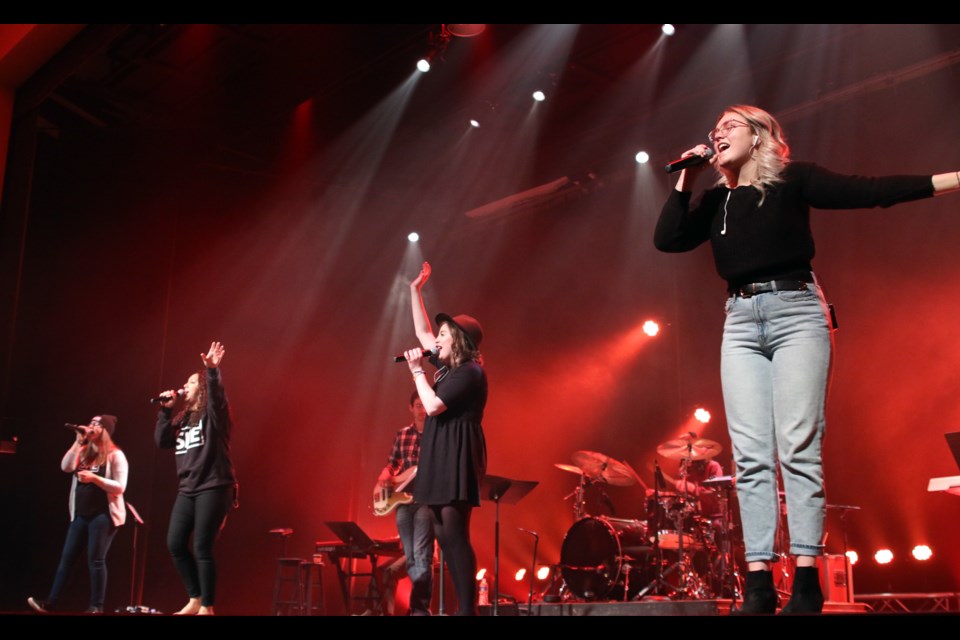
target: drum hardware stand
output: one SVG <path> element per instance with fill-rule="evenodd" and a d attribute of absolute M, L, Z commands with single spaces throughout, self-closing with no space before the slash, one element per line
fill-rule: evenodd
<path fill-rule="evenodd" d="M 720 560 L 720 597 L 726 592 L 734 603 L 741 598 L 742 594 L 741 583 L 741 577 L 734 559 L 733 538 L 732 532 L 734 524 L 731 515 L 731 503 L 729 495 L 731 488 L 727 486 L 724 490 L 722 517 L 721 521 L 722 529 L 722 536 L 719 542 Z"/>
<path fill-rule="evenodd" d="M 654 515 L 652 522 L 654 529 L 653 547 L 655 561 L 657 565 L 657 577 L 641 590 L 634 598 L 637 602 L 647 595 L 652 589 L 665 587 L 675 595 L 681 594 L 693 598 L 706 598 L 710 596 L 709 590 L 692 566 L 690 559 L 684 550 L 684 531 L 683 522 L 688 496 L 686 484 L 687 464 L 681 465 L 681 478 L 683 507 L 674 516 L 673 522 L 678 535 L 678 560 L 664 571 L 660 538 L 661 523 L 660 518 L 661 507 L 660 492 L 661 484 L 665 485 L 659 465 L 655 460 L 654 499 Z M 676 587 L 666 581 L 666 577 L 678 570 L 681 572 L 680 588 Z M 689 464 L 691 457 L 689 456 L 683 460 Z"/>
<path fill-rule="evenodd" d="M 573 492 L 564 497 L 564 500 L 573 498 L 574 521 L 576 522 L 587 516 L 586 509 L 586 495 L 585 490 L 591 480 L 586 477 L 585 474 L 581 474 L 578 486 Z"/>
<path fill-rule="evenodd" d="M 652 554 L 656 565 L 657 576 L 634 596 L 633 601 L 640 601 L 654 589 L 658 590 L 662 587 L 674 588 L 666 582 L 665 577 L 677 567 L 676 563 L 665 572 L 663 570 L 663 557 L 659 542 L 661 501 L 660 496 L 660 488 L 666 484 L 658 463 L 655 459 L 654 486 L 654 512 L 650 520 L 653 527 L 653 550 Z"/>

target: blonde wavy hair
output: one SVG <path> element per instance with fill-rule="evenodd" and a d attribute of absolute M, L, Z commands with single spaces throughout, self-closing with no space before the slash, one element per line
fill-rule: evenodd
<path fill-rule="evenodd" d="M 761 205 L 764 200 L 768 189 L 782 182 L 782 173 L 789 161 L 790 150 L 781 125 L 770 113 L 757 107 L 748 105 L 733 105 L 725 108 L 718 118 L 717 123 L 728 113 L 736 114 L 745 121 L 759 138 L 751 153 L 751 157 L 757 162 L 758 168 L 757 182 L 753 184 L 761 193 Z M 717 184 L 727 186 L 726 178 L 721 174 Z"/>
<path fill-rule="evenodd" d="M 106 429 L 102 429 L 99 443 L 91 442 L 85 449 L 82 455 L 82 460 L 85 464 L 90 466 L 94 465 L 103 466 L 111 454 L 116 450 L 120 450 L 120 447 L 113 442 L 112 437 Z"/>

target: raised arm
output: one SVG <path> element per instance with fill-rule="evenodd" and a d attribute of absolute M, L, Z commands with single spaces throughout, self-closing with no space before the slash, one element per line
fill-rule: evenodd
<path fill-rule="evenodd" d="M 429 350 L 435 347 L 436 338 L 432 331 L 431 324 L 422 297 L 421 290 L 428 280 L 431 274 L 431 268 L 428 262 L 424 262 L 418 276 L 410 283 L 411 305 L 412 314 L 416 335 L 424 350 Z"/>

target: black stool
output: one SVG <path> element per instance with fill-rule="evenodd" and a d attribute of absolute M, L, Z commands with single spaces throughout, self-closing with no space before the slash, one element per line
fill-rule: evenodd
<path fill-rule="evenodd" d="M 271 615 L 277 616 L 284 615 L 288 616 L 295 615 L 302 615 L 302 598 L 301 577 L 303 560 L 299 558 L 282 558 L 278 558 L 272 611 Z"/>
<path fill-rule="evenodd" d="M 319 611 L 319 615 L 326 615 L 323 585 L 323 562 L 321 556 L 314 556 L 313 561 L 307 560 L 301 561 L 299 567 L 300 571 L 298 588 L 299 594 L 299 607 L 300 615 L 313 616 L 315 611 Z M 313 604 L 316 596 L 317 604 Z"/>

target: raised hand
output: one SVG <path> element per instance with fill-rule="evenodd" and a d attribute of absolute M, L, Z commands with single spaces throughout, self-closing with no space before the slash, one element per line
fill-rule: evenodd
<path fill-rule="evenodd" d="M 218 368 L 225 353 L 225 349 L 221 343 L 216 341 L 212 342 L 206 355 L 201 354 L 201 358 L 204 364 L 208 368 Z"/>
<path fill-rule="evenodd" d="M 418 289 L 422 288 L 428 281 L 432 272 L 431 266 L 428 262 L 424 262 L 418 275 L 411 283 L 411 287 Z"/>

